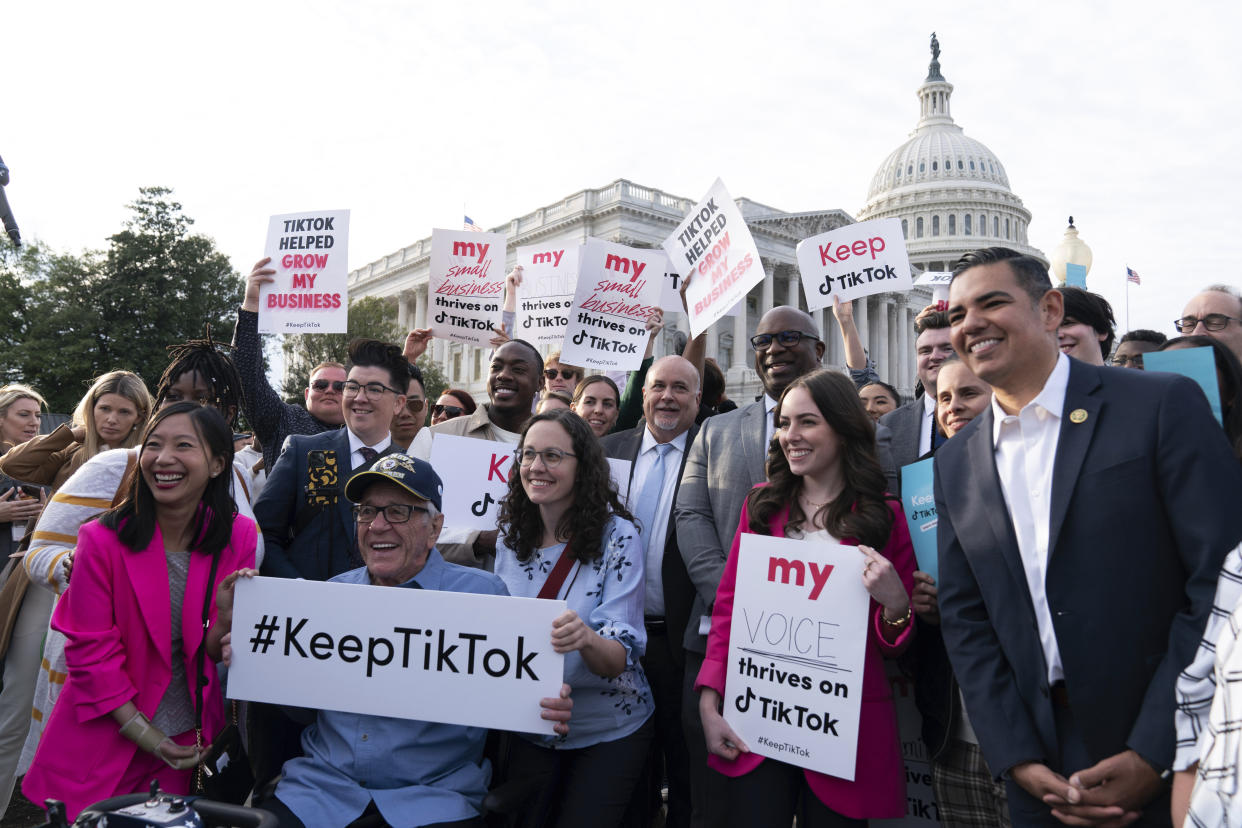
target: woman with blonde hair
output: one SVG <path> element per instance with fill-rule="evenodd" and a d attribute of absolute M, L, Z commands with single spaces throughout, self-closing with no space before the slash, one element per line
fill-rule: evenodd
<path fill-rule="evenodd" d="M 98 377 L 74 410 L 72 425 L 63 424 L 49 434 L 29 440 L 9 451 L 0 461 L 0 471 L 22 481 L 50 486 L 55 490 L 87 460 L 104 450 L 133 447 L 152 410 L 152 399 L 142 379 L 132 372 L 117 370 Z"/>

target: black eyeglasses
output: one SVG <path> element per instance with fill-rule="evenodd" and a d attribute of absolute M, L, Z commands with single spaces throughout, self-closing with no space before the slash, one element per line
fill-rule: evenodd
<path fill-rule="evenodd" d="M 343 383 L 343 390 L 346 395 L 354 396 L 365 390 L 365 394 L 369 397 L 379 397 L 385 392 L 389 392 L 399 396 L 401 392 L 377 382 L 362 384 L 352 380 L 348 380 Z"/>
<path fill-rule="evenodd" d="M 1143 357 L 1140 353 L 1136 355 L 1117 355 L 1112 358 L 1112 365 L 1116 367 L 1130 367 L 1138 369 L 1144 369 Z"/>
<path fill-rule="evenodd" d="M 515 453 L 520 466 L 528 466 L 532 465 L 536 457 L 541 457 L 545 466 L 551 468 L 558 466 L 565 457 L 577 457 L 577 455 L 554 448 L 539 450 L 527 448 Z"/>
<path fill-rule="evenodd" d="M 438 417 L 446 413 L 450 418 L 455 418 L 464 415 L 464 409 L 460 407 L 447 405 L 436 404 L 431 407 L 432 417 Z"/>
<path fill-rule="evenodd" d="M 1242 319 L 1219 313 L 1212 313 L 1202 317 L 1186 316 L 1174 321 L 1174 325 L 1181 334 L 1191 334 L 1196 327 L 1201 321 L 1206 330 L 1212 332 L 1220 331 L 1227 327 L 1230 321 L 1242 322 Z"/>
<path fill-rule="evenodd" d="M 577 376 L 577 372 L 563 368 L 558 371 L 557 369 L 545 369 L 544 374 L 548 380 L 552 380 L 556 379 L 559 373 L 560 378 L 567 380 L 575 378 Z"/>
<path fill-rule="evenodd" d="M 330 381 L 323 379 L 312 380 L 311 387 L 315 390 L 321 392 L 326 391 L 330 386 L 336 393 L 341 393 L 344 389 L 346 385 L 346 381 Z"/>
<path fill-rule="evenodd" d="M 392 504 L 384 506 L 375 506 L 362 504 L 353 506 L 352 512 L 358 523 L 368 524 L 373 522 L 377 515 L 383 514 L 388 524 L 401 524 L 409 521 L 414 512 L 427 512 L 427 509 L 403 504 Z"/>
<path fill-rule="evenodd" d="M 803 338 L 815 341 L 820 341 L 819 337 L 796 330 L 786 330 L 774 334 L 764 333 L 750 337 L 750 343 L 753 350 L 758 351 L 769 349 L 774 340 L 783 347 L 790 348 L 796 346 Z"/>

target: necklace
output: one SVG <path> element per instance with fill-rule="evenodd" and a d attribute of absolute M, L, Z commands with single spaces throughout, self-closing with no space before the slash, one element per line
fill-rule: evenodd
<path fill-rule="evenodd" d="M 817 510 L 831 503 L 831 500 L 823 502 L 816 502 L 811 500 L 804 495 L 799 496 L 803 504 L 813 507 Z"/>

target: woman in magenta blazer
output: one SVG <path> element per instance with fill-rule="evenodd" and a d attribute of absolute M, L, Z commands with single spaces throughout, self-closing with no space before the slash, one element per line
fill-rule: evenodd
<path fill-rule="evenodd" d="M 67 680 L 22 787 L 26 797 L 41 805 L 48 797 L 64 801 L 71 821 L 89 804 L 114 795 L 145 790 L 154 778 L 168 792 L 189 793 L 192 771 L 224 724 L 223 700 L 216 667 L 226 623 L 216 627 L 216 598 L 227 596 L 231 608 L 231 587 L 239 571 L 253 571 L 257 532 L 254 522 L 236 515 L 228 484 L 233 452 L 231 431 L 217 410 L 192 403 L 175 403 L 160 410 L 143 432 L 137 473 L 125 501 L 80 529 L 71 582 L 52 616 L 52 626 L 66 635 Z M 197 701 L 193 689 L 201 666 L 206 682 Z M 211 629 L 204 635 L 202 617 L 205 600 Z M 201 709 L 202 734 L 196 733 L 197 710 Z"/>
<path fill-rule="evenodd" d="M 769 449 L 768 480 L 749 493 L 714 604 L 706 657 L 696 682 L 711 767 L 729 778 L 723 786 L 728 826 L 788 828 L 796 814 L 799 828 L 860 825 L 868 819 L 901 817 L 906 811 L 904 776 L 894 706 L 882 659 L 902 653 L 912 637 L 910 600 L 915 562 L 909 534 L 900 504 L 885 493 L 885 478 L 875 455 L 874 427 L 849 380 L 837 372 L 819 371 L 801 377 L 787 388 L 776 408 L 776 444 Z M 866 558 L 862 581 L 871 598 L 855 778 L 851 782 L 752 754 L 721 715 L 741 535 L 747 532 L 855 545 Z"/>

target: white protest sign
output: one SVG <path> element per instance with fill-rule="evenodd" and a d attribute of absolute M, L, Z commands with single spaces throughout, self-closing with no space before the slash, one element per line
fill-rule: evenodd
<path fill-rule="evenodd" d="M 348 308 L 347 268 L 349 210 L 331 210 L 271 216 L 264 255 L 272 259 L 268 266 L 276 270 L 273 282 L 260 287 L 258 325 L 259 333 L 346 333 Z"/>
<path fill-rule="evenodd" d="M 445 526 L 453 529 L 496 530 L 500 503 L 508 496 L 510 475 L 518 471 L 514 455 L 517 445 L 433 432 L 432 448 L 429 461 L 443 482 L 442 508 Z M 628 484 L 631 462 L 626 460 L 608 458 L 613 485 L 624 495 Z"/>
<path fill-rule="evenodd" d="M 866 558 L 853 546 L 742 534 L 728 654 L 723 716 L 754 753 L 844 779 L 854 779 L 868 630 L 870 598 L 862 584 L 861 572 Z"/>
<path fill-rule="evenodd" d="M 229 698 L 383 716 L 548 734 L 553 724 L 540 718 L 539 699 L 558 696 L 563 678 L 563 657 L 550 646 L 551 623 L 565 608 L 565 602 L 432 590 L 258 577 L 237 582 L 232 630 L 234 643 L 228 683 Z"/>
<path fill-rule="evenodd" d="M 667 257 L 666 266 L 664 274 L 663 288 L 660 301 L 660 307 L 665 312 L 667 325 L 667 314 L 672 313 L 685 313 L 679 293 L 683 278 L 673 265 L 671 257 Z M 740 301 L 726 311 L 725 316 L 736 317 L 741 306 Z"/>
<path fill-rule="evenodd" d="M 523 268 L 522 282 L 517 291 L 517 304 L 514 336 L 536 344 L 547 344 L 555 348 L 560 346 L 565 334 L 576 289 L 581 245 L 577 244 L 551 245 L 517 247 L 515 263 Z"/>
<path fill-rule="evenodd" d="M 933 304 L 937 310 L 948 310 L 949 287 L 952 280 L 952 272 L 935 272 L 929 271 L 924 273 L 914 282 L 914 286 L 930 287 L 932 291 Z"/>
<path fill-rule="evenodd" d="M 741 213 L 718 178 L 705 197 L 690 213 L 663 244 L 675 268 L 684 276 L 692 276 L 687 292 L 691 336 L 697 336 L 744 299 L 749 290 L 765 278 L 758 250 Z"/>
<path fill-rule="evenodd" d="M 500 325 L 505 277 L 506 242 L 503 234 L 433 229 L 429 279 L 429 318 L 433 336 L 476 345 L 488 345 L 493 335 L 492 326 Z"/>
<path fill-rule="evenodd" d="M 663 269 L 667 261 L 661 250 L 639 249 L 591 238 L 584 245 L 577 288 L 562 349 L 561 362 L 585 367 L 588 373 L 602 373 L 608 370 L 633 370 L 640 366 L 649 335 L 645 326 L 653 310 L 659 307 Z"/>
<path fill-rule="evenodd" d="M 909 290 L 912 286 L 909 262 L 899 219 L 891 218 L 857 223 L 805 239 L 797 245 L 796 254 L 808 308 L 814 310 L 831 306 L 836 295 L 844 302 L 878 293 Z"/>

